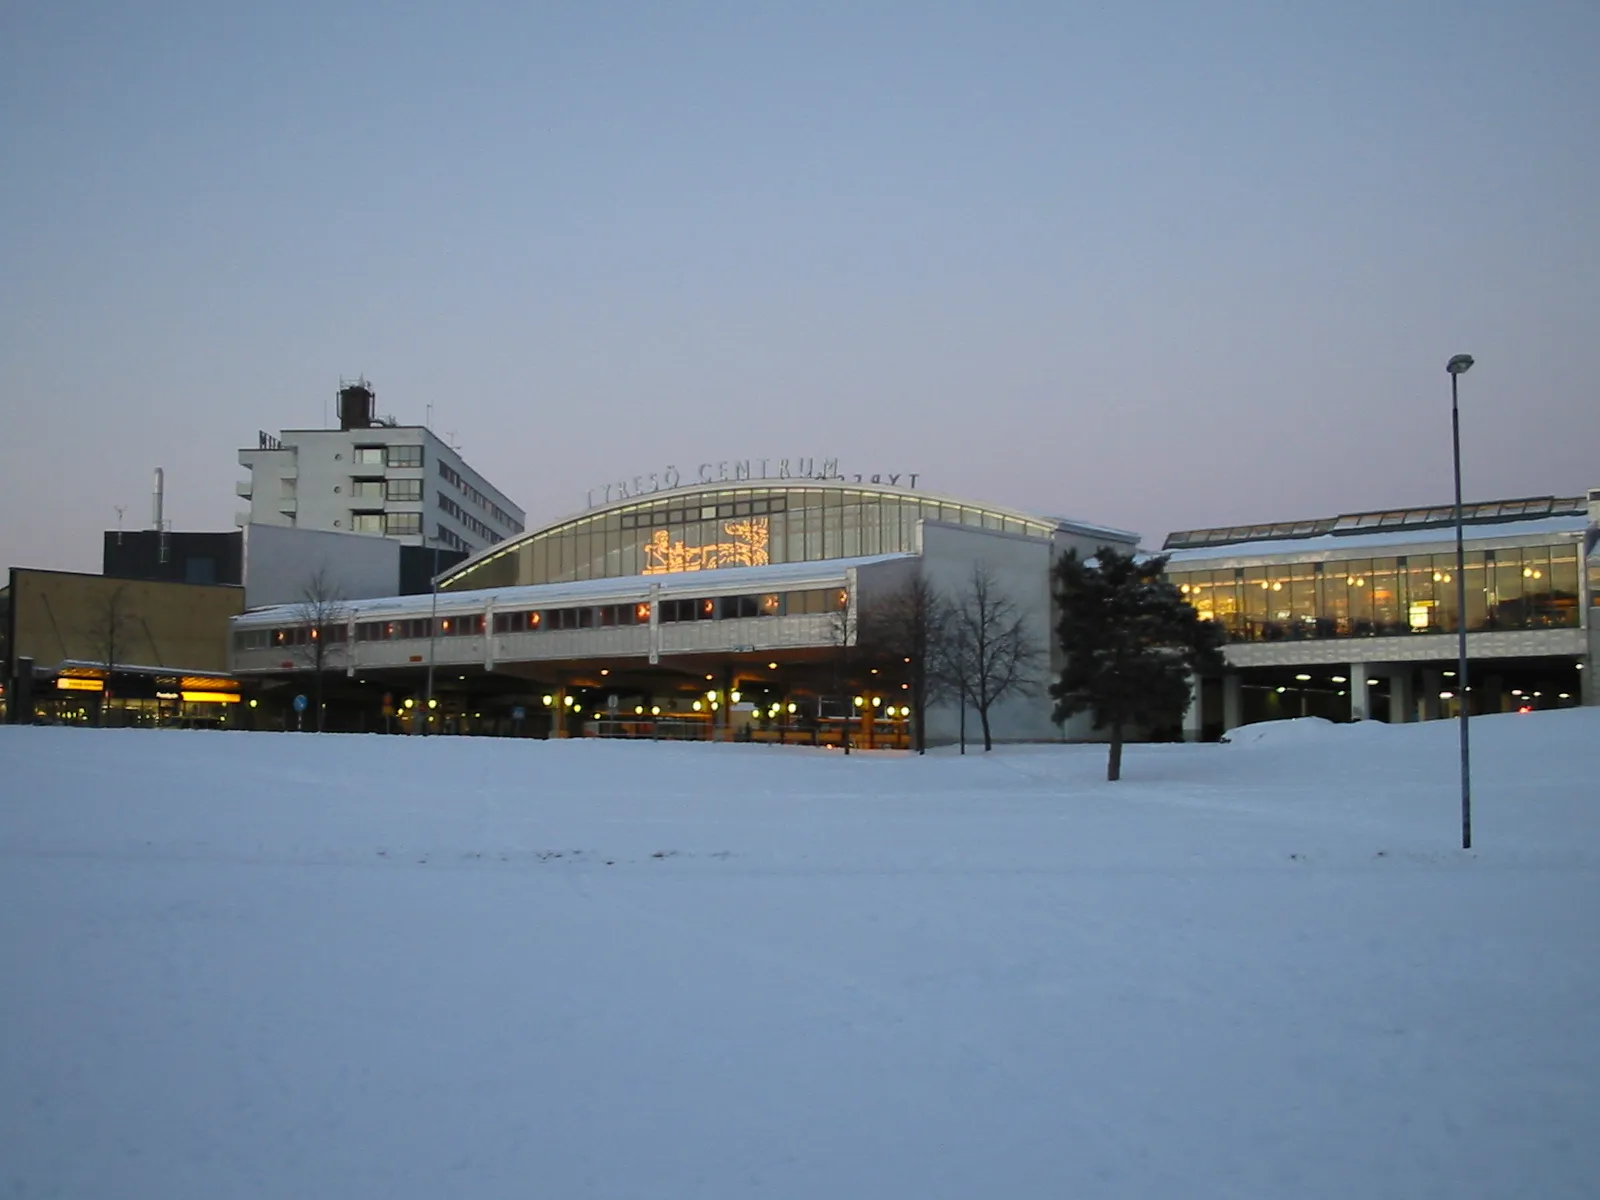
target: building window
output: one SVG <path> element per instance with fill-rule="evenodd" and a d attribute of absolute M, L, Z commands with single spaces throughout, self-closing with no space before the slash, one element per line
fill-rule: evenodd
<path fill-rule="evenodd" d="M 381 478 L 374 479 L 352 479 L 351 495 L 354 500 L 373 502 L 381 502 L 385 497 L 385 481 Z"/>
<path fill-rule="evenodd" d="M 367 465 L 382 466 L 385 461 L 385 449 L 382 445 L 374 446 L 358 446 L 354 447 L 353 462 L 360 465 Z"/>
<path fill-rule="evenodd" d="M 760 615 L 760 597 L 756 595 L 740 595 L 720 597 L 718 615 L 723 619 L 731 619 L 747 617 L 755 617 Z"/>
<path fill-rule="evenodd" d="M 351 518 L 351 529 L 356 532 L 380 534 L 384 532 L 384 514 L 380 512 L 353 512 Z"/>
<path fill-rule="evenodd" d="M 422 497 L 422 481 L 418 479 L 392 479 L 387 481 L 386 499 L 390 501 L 420 501 Z"/>
<path fill-rule="evenodd" d="M 384 533 L 391 536 L 406 536 L 417 535 L 421 533 L 421 513 L 386 513 Z"/>
<path fill-rule="evenodd" d="M 387 448 L 386 465 L 391 468 L 400 467 L 411 468 L 423 466 L 423 448 L 419 445 L 392 445 Z"/>

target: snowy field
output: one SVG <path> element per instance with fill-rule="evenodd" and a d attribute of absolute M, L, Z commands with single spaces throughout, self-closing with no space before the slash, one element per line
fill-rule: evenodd
<path fill-rule="evenodd" d="M 1460 852 L 1454 724 L 1338 727 L 1303 721 L 1243 731 L 1232 745 L 1129 747 L 1124 783 L 1106 785 L 1101 747 L 1042 747 L 920 759 L 793 748 L 0 728 L 0 1195 L 11 1197 L 865 1197 L 1541 1197 L 1600 1195 L 1600 709 L 1475 721 L 1476 850 Z"/>

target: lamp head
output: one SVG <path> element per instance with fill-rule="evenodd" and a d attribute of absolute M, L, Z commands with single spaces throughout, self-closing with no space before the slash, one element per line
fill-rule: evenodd
<path fill-rule="evenodd" d="M 1456 375 L 1464 373 L 1474 365 L 1474 360 L 1472 356 L 1467 354 L 1457 354 L 1451 358 L 1447 364 L 1447 374 Z"/>

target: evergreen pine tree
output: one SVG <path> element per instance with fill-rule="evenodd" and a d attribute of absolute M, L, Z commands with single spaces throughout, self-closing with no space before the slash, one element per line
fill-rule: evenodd
<path fill-rule="evenodd" d="M 1129 731 L 1181 722 L 1190 702 L 1190 675 L 1221 671 L 1223 630 L 1213 622 L 1202 620 L 1173 583 L 1163 577 L 1167 556 L 1140 559 L 1103 546 L 1091 563 L 1080 561 L 1075 551 L 1059 559 L 1053 571 L 1054 592 L 1060 615 L 1058 633 L 1066 664 L 1059 681 L 1050 687 L 1057 722 L 1084 711 L 1092 713 L 1095 729 L 1110 731 L 1109 781 L 1120 779 L 1123 740 Z"/>

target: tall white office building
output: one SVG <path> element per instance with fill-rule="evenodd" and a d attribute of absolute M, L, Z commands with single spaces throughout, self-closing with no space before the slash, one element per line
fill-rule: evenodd
<path fill-rule="evenodd" d="M 239 463 L 250 470 L 250 478 L 237 484 L 238 495 L 249 501 L 249 509 L 236 513 L 235 525 L 271 525 L 370 534 L 394 539 L 405 545 L 429 546 L 475 554 L 524 531 L 525 514 L 426 426 L 402 425 L 375 414 L 375 393 L 365 378 L 341 387 L 338 400 L 339 429 L 283 430 L 276 437 L 261 431 L 257 446 L 239 450 Z"/>

